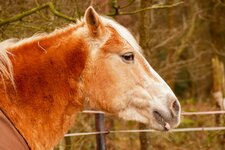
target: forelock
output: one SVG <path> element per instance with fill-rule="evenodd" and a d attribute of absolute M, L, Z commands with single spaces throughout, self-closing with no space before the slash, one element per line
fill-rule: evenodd
<path fill-rule="evenodd" d="M 124 27 L 115 21 L 108 17 L 104 16 L 105 17 L 101 16 L 101 20 L 103 21 L 103 24 L 108 25 L 115 29 L 121 37 L 127 41 L 135 50 L 142 53 L 141 47 L 139 45 L 131 33 Z"/>

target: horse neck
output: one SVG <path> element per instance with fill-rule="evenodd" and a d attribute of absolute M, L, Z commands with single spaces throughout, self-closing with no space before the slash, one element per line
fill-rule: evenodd
<path fill-rule="evenodd" d="M 14 77 L 16 88 L 16 93 L 12 87 L 13 86 L 8 85 L 6 91 L 7 91 L 8 99 L 2 98 L 0 106 L 4 110 L 15 125 L 21 132 L 31 146 L 33 147 L 35 143 L 46 143 L 55 144 L 56 141 L 52 141 L 49 139 L 58 139 L 67 130 L 73 113 L 82 108 L 82 100 L 81 85 L 82 87 L 81 76 L 87 60 L 87 48 L 84 41 L 73 35 L 73 27 L 71 29 L 49 37 L 44 37 L 24 43 L 8 50 L 14 55 L 11 59 L 13 65 Z M 32 128 L 32 134 L 30 131 Z"/>

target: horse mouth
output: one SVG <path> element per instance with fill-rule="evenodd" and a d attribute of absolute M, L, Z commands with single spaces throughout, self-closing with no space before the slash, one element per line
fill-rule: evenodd
<path fill-rule="evenodd" d="M 167 131 L 171 129 L 171 127 L 169 123 L 165 121 L 161 114 L 159 112 L 155 111 L 154 110 L 153 115 L 158 124 L 160 124 L 163 128 L 164 131 Z"/>

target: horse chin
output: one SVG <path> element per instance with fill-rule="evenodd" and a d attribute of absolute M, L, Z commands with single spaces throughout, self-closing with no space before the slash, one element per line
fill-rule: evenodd
<path fill-rule="evenodd" d="M 118 115 L 119 117 L 125 120 L 128 120 L 141 122 L 147 124 L 149 123 L 149 119 L 141 114 L 142 113 L 138 112 L 136 108 L 132 107 L 128 108 L 127 108 L 119 112 Z"/>

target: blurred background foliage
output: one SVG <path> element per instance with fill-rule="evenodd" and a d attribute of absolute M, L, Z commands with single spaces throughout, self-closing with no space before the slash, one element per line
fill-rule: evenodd
<path fill-rule="evenodd" d="M 224 82 L 224 68 L 223 64 L 225 60 L 225 0 L 183 0 L 183 4 L 178 0 L 85 0 L 51 0 L 0 0 L 0 41 L 10 38 L 22 38 L 29 37 L 37 33 L 50 32 L 57 28 L 61 28 L 71 23 L 75 23 L 71 19 L 78 19 L 82 17 L 86 8 L 91 4 L 101 15 L 109 15 L 130 30 L 142 47 L 145 55 L 147 59 L 153 67 L 165 80 L 175 92 L 182 104 L 183 111 L 204 111 L 224 109 L 220 104 L 223 99 L 225 93 Z M 163 149 L 186 150 L 190 149 L 213 150 L 225 149 L 225 137 L 224 132 L 217 131 L 211 132 L 168 133 L 147 133 L 147 139 L 151 143 L 145 147 L 140 146 L 139 133 L 113 134 L 107 135 L 107 148 L 110 150 L 123 150 L 150 149 Z M 56 149 L 71 149 L 84 150 L 95 149 L 95 136 L 80 136 L 72 138 L 65 138 Z M 182 123 L 180 127 L 223 126 L 225 121 L 221 121 L 221 116 L 211 115 L 213 116 L 192 116 L 183 118 Z M 69 132 L 82 132 L 95 131 L 94 116 L 90 114 L 78 114 L 73 129 Z M 135 129 L 139 128 L 139 124 L 135 122 L 124 121 L 111 116 L 107 116 L 106 121 L 106 127 L 112 130 L 121 129 Z M 40 7 L 50 1 L 52 5 L 29 14 L 25 17 L 4 23 L 3 22 L 12 17 L 34 8 Z M 168 6 L 174 4 L 178 4 L 171 7 L 151 9 L 137 12 L 143 8 L 163 6 L 162 5 Z"/>

